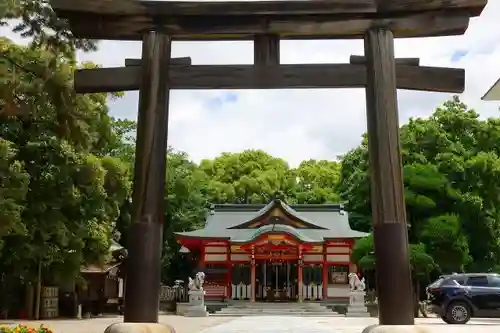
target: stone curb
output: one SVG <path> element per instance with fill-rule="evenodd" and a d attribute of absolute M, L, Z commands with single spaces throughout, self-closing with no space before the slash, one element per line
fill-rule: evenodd
<path fill-rule="evenodd" d="M 432 330 L 432 328 L 427 326 L 413 325 L 379 325 L 375 324 L 367 327 L 361 333 L 429 333 L 437 329 Z"/>
<path fill-rule="evenodd" d="M 172 327 L 167 325 L 156 323 L 116 323 L 107 327 L 104 333 L 175 333 L 175 329 Z"/>

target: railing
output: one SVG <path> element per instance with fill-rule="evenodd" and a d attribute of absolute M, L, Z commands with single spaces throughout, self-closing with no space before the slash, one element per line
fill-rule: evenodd
<path fill-rule="evenodd" d="M 170 301 L 183 302 L 187 302 L 189 297 L 188 292 L 187 286 L 181 284 L 177 284 L 173 286 L 166 286 L 162 285 L 160 288 L 160 301 Z"/>
<path fill-rule="evenodd" d="M 172 286 L 168 286 L 162 285 L 160 288 L 160 302 L 167 302 L 171 301 L 180 302 L 188 302 L 189 300 L 188 286 L 181 283 Z M 205 285 L 204 287 L 205 293 L 206 291 L 205 297 L 209 299 L 227 299 L 227 287 L 220 285 Z"/>
<path fill-rule="evenodd" d="M 233 300 L 249 300 L 251 297 L 251 285 L 241 284 L 237 284 L 239 285 L 232 284 L 232 291 L 231 295 Z"/>
<path fill-rule="evenodd" d="M 166 286 L 162 285 L 160 289 L 160 301 L 165 302 L 171 301 L 180 302 L 189 302 L 188 288 L 186 284 L 179 283 L 173 286 Z M 323 288 L 321 284 L 302 285 L 302 298 L 305 300 L 318 301 L 323 299 Z M 228 298 L 228 287 L 220 285 L 210 284 L 204 286 L 207 299 L 219 299 L 224 300 Z M 242 284 L 234 285 L 231 285 L 231 298 L 234 300 L 251 300 L 251 285 Z M 295 300 L 299 298 L 292 285 L 285 288 L 278 290 L 286 293 L 286 298 L 290 300 Z M 256 299 L 266 299 L 271 289 L 264 286 L 258 286 L 258 290 L 256 292 Z M 275 289 L 275 294 L 273 298 L 282 298 Z"/>
<path fill-rule="evenodd" d="M 311 284 L 307 285 L 303 285 L 302 288 L 302 296 L 304 300 L 318 300 L 318 301 L 323 299 L 323 288 L 322 284 Z"/>

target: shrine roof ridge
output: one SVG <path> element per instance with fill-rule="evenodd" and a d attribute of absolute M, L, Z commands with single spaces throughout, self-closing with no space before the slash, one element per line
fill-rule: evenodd
<path fill-rule="evenodd" d="M 293 228 L 293 227 L 287 225 L 275 224 L 269 224 L 261 226 L 257 229 L 253 229 L 251 232 L 247 232 L 246 238 L 240 239 L 234 239 L 233 242 L 236 243 L 245 243 L 250 242 L 255 240 L 261 236 L 267 233 L 285 233 L 293 236 L 299 240 L 303 242 L 316 242 L 321 240 L 308 237 L 307 233 L 302 230 Z"/>
<path fill-rule="evenodd" d="M 304 211 L 329 211 L 340 212 L 344 211 L 344 205 L 340 203 L 316 204 L 287 204 L 287 205 L 297 212 Z M 258 211 L 262 209 L 269 204 L 213 204 L 210 206 L 210 210 L 223 211 Z"/>

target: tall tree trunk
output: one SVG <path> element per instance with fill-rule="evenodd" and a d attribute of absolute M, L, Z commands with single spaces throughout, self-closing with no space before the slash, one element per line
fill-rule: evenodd
<path fill-rule="evenodd" d="M 40 308 L 41 298 L 42 280 L 41 282 L 42 276 L 41 272 L 42 270 L 42 264 L 40 260 L 38 264 L 37 281 L 36 301 L 35 306 L 35 319 L 38 320 L 40 319 Z"/>
<path fill-rule="evenodd" d="M 26 301 L 25 299 L 26 319 L 32 320 L 33 318 L 34 289 L 33 283 L 29 282 L 26 286 Z"/>
<path fill-rule="evenodd" d="M 419 307 L 420 301 L 419 303 L 420 295 L 420 290 L 418 278 L 417 280 L 415 277 L 414 282 L 414 317 L 417 318 L 419 317 L 419 313 L 420 305 Z"/>

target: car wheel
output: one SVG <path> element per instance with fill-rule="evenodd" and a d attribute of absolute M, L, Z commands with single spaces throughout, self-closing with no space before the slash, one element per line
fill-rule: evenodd
<path fill-rule="evenodd" d="M 447 318 L 446 316 L 442 316 L 440 317 L 445 323 L 450 324 L 450 322 Z"/>
<path fill-rule="evenodd" d="M 444 321 L 450 324 L 465 324 L 470 320 L 471 316 L 471 310 L 468 304 L 463 302 L 455 302 L 451 304 L 450 304 L 447 311 L 446 316 L 446 317 L 448 321 Z"/>

